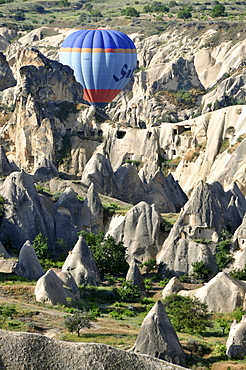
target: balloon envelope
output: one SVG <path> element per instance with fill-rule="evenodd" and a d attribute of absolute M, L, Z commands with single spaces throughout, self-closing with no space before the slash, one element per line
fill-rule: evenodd
<path fill-rule="evenodd" d="M 113 30 L 80 30 L 74 32 L 65 39 L 61 46 L 59 53 L 59 59 L 62 64 L 69 65 L 74 71 L 76 80 L 81 83 L 84 89 L 84 99 L 91 104 L 104 108 L 124 87 L 130 79 L 136 67 L 137 63 L 136 47 L 131 39 L 125 34 L 121 32 Z"/>

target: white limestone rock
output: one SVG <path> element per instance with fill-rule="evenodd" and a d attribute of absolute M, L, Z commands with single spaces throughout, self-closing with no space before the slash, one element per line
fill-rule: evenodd
<path fill-rule="evenodd" d="M 163 304 L 159 300 L 153 307 L 147 315 L 144 320 L 141 326 L 139 334 L 135 344 L 130 351 L 137 353 L 145 354 L 173 363 L 183 366 L 185 366 L 186 362 L 186 358 L 175 331 L 165 311 Z"/>
<path fill-rule="evenodd" d="M 209 311 L 213 312 L 217 312 L 228 313 L 232 312 L 245 304 L 246 283 L 232 278 L 225 272 L 220 272 L 212 279 L 202 287 L 194 290 L 186 291 L 179 291 L 179 295 L 194 297 L 198 298 L 201 302 L 207 304 Z"/>
<path fill-rule="evenodd" d="M 71 301 L 74 301 L 75 299 L 74 295 L 72 294 L 70 290 L 63 286 L 62 280 L 58 277 L 54 271 L 50 269 L 38 280 L 35 289 L 35 296 L 37 301 L 40 302 L 53 305 L 59 304 L 67 306 L 71 305 Z"/>
<path fill-rule="evenodd" d="M 68 271 L 73 277 L 77 285 L 97 285 L 101 282 L 98 270 L 94 259 L 92 253 L 85 240 L 84 237 L 80 236 L 75 246 L 71 252 L 70 251 L 66 259 L 62 268 L 62 271 Z"/>
<path fill-rule="evenodd" d="M 34 249 L 31 244 L 32 243 L 28 240 L 27 240 L 20 250 L 18 261 L 15 270 L 16 275 L 21 276 L 29 280 L 37 280 L 42 276 L 46 273 L 45 272 L 40 263 L 38 259 Z"/>

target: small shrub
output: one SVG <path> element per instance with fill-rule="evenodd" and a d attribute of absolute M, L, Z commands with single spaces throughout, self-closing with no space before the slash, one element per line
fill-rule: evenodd
<path fill-rule="evenodd" d="M 89 313 L 85 310 L 76 310 L 74 314 L 65 317 L 65 325 L 69 332 L 76 332 L 79 338 L 81 329 L 86 328 L 90 329 L 91 325 L 91 321 L 96 321 L 95 316 Z"/>
<path fill-rule="evenodd" d="M 133 285 L 131 282 L 127 281 L 126 281 L 122 283 L 121 287 L 118 288 L 118 293 L 122 301 L 129 302 L 133 302 L 140 299 L 140 292 L 137 286 Z"/>
<path fill-rule="evenodd" d="M 49 249 L 48 244 L 48 238 L 42 235 L 42 233 L 39 233 L 35 238 L 33 242 L 32 241 L 32 245 L 35 251 L 38 258 L 41 259 L 46 259 L 50 257 Z"/>

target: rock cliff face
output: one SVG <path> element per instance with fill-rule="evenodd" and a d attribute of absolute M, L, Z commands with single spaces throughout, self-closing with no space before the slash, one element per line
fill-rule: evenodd
<path fill-rule="evenodd" d="M 229 230 L 232 234 L 241 223 L 246 209 L 246 202 L 244 197 L 236 185 L 226 192 L 223 189 L 220 183 L 205 184 L 201 182 L 194 190 L 189 200 L 185 205 L 180 214 L 168 237 L 165 241 L 157 257 L 158 262 L 164 264 L 164 270 L 167 268 L 173 270 L 178 276 L 182 273 L 192 274 L 192 264 L 197 261 L 203 261 L 211 270 L 213 274 L 216 273 L 217 269 L 214 256 L 216 244 L 219 236 L 223 230 Z M 203 240 L 209 242 L 203 244 Z"/>
<path fill-rule="evenodd" d="M 162 243 L 163 234 L 160 229 L 161 221 L 161 215 L 156 209 L 154 205 L 150 206 L 145 202 L 140 202 L 126 213 L 125 217 L 118 222 L 114 228 L 109 228 L 108 233 L 115 238 L 116 242 L 118 243 L 122 241 L 126 247 L 127 259 L 130 263 L 132 259 L 136 259 L 137 261 L 144 262 L 152 258 L 156 258 L 158 252 Z"/>
<path fill-rule="evenodd" d="M 97 370 L 103 367 L 109 370 L 114 370 L 117 366 L 117 369 L 122 370 L 133 368 L 137 370 L 181 370 L 181 367 L 149 356 L 131 353 L 102 344 L 84 343 L 77 344 L 53 340 L 37 334 L 9 332 L 0 330 L 0 365 L 9 370 L 15 370 L 28 364 L 30 370 L 47 370 L 47 363 L 51 369 L 64 370 L 72 370 L 76 369 L 81 370 Z M 18 358 L 15 354 L 18 353 Z"/>
<path fill-rule="evenodd" d="M 162 303 L 159 301 L 153 307 L 145 318 L 143 322 L 136 342 L 131 350 L 135 353 L 147 354 L 185 367 L 186 361 L 185 355 L 182 349 L 177 336 L 173 327 L 166 313 Z"/>
<path fill-rule="evenodd" d="M 214 312 L 221 312 L 226 313 L 235 311 L 237 308 L 245 306 L 245 300 L 246 286 L 245 282 L 233 279 L 229 275 L 224 272 L 220 272 L 204 286 L 200 288 L 193 290 L 187 291 L 181 290 L 178 294 L 185 296 L 196 297 L 203 303 L 207 305 L 209 311 Z"/>

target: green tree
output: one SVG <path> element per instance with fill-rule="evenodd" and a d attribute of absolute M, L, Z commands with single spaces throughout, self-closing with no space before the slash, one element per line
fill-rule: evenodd
<path fill-rule="evenodd" d="M 219 3 L 220 4 L 216 4 L 212 9 L 211 12 L 211 16 L 214 18 L 219 17 L 223 17 L 227 15 L 225 11 L 225 6 Z"/>
<path fill-rule="evenodd" d="M 189 5 L 185 5 L 178 11 L 177 16 L 177 18 L 185 19 L 189 19 L 192 18 L 192 13 L 190 12 L 194 9 L 191 8 L 193 7 Z"/>
<path fill-rule="evenodd" d="M 233 257 L 230 251 L 231 247 L 231 240 L 229 239 L 225 239 L 227 240 L 222 240 L 217 244 L 216 249 L 216 254 L 215 259 L 216 257 L 216 263 L 219 270 L 220 271 L 229 266 L 229 264 L 233 261 Z"/>
<path fill-rule="evenodd" d="M 45 259 L 50 258 L 50 256 L 48 244 L 48 238 L 46 237 L 40 232 L 35 238 L 33 242 L 32 241 L 32 245 L 35 251 L 38 258 L 41 259 Z"/>
<path fill-rule="evenodd" d="M 135 8 L 130 6 L 131 7 L 126 7 L 126 9 L 122 9 L 122 14 L 128 17 L 139 17 L 140 15 L 140 14 Z"/>
<path fill-rule="evenodd" d="M 81 329 L 86 328 L 91 328 L 91 321 L 96 321 L 95 317 L 96 316 L 89 313 L 85 310 L 76 310 L 73 314 L 65 317 L 65 325 L 69 332 L 76 332 L 78 336 L 79 338 Z"/>
<path fill-rule="evenodd" d="M 229 327 L 229 323 L 228 320 L 224 319 L 226 318 L 220 317 L 216 319 L 216 321 L 219 325 L 222 330 L 222 334 L 224 337 L 225 333 L 225 330 Z"/>
<path fill-rule="evenodd" d="M 195 333 L 203 335 L 207 328 L 211 326 L 211 316 L 209 312 L 206 304 L 201 303 L 198 299 L 194 299 L 189 297 L 184 297 L 176 294 L 172 294 L 165 298 L 163 302 L 165 309 L 173 325 L 175 330 L 188 333 Z"/>
<path fill-rule="evenodd" d="M 125 276 L 129 266 L 128 265 L 125 259 L 126 253 L 126 248 L 122 242 L 116 243 L 113 237 L 109 235 L 105 239 L 102 232 L 97 235 L 83 231 L 80 233 L 85 237 L 87 244 L 91 247 L 92 253 L 100 273 L 102 276 L 107 273 L 113 276 Z"/>
<path fill-rule="evenodd" d="M 208 278 L 211 271 L 210 268 L 206 268 L 204 262 L 202 261 L 198 261 L 192 264 L 193 270 L 193 272 L 191 276 L 194 280 L 202 283 L 208 281 Z"/>

